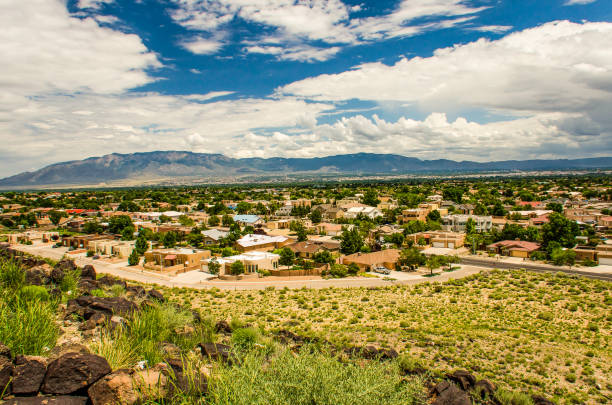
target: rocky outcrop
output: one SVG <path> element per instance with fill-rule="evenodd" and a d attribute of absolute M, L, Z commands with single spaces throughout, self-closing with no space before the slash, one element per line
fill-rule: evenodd
<path fill-rule="evenodd" d="M 10 359 L 6 357 L 0 357 L 0 392 L 4 392 L 6 393 L 10 392 L 10 388 L 9 383 L 10 383 L 14 367 Z"/>
<path fill-rule="evenodd" d="M 219 360 L 224 362 L 231 363 L 233 355 L 232 357 L 231 347 L 227 345 L 215 343 L 203 343 L 199 345 L 202 355 L 214 360 Z"/>
<path fill-rule="evenodd" d="M 87 320 L 94 316 L 96 314 L 101 314 L 108 318 L 112 317 L 114 315 L 130 315 L 139 309 L 138 305 L 134 302 L 121 297 L 108 297 L 86 296 L 81 296 L 74 300 L 70 300 L 67 305 L 66 314 L 67 317 L 71 315 L 75 314 Z"/>
<path fill-rule="evenodd" d="M 114 404 L 131 405 L 137 402 L 138 396 L 134 388 L 132 378 L 132 374 L 130 370 L 118 370 L 105 376 L 93 384 L 87 391 L 93 405 L 101 405 Z"/>
<path fill-rule="evenodd" d="M 77 353 L 68 353 L 49 364 L 42 387 L 42 392 L 46 394 L 59 395 L 71 394 L 86 389 L 92 384 L 104 376 L 110 373 L 111 369 L 107 361 L 103 357 L 91 354 Z"/>
<path fill-rule="evenodd" d="M 12 393 L 18 395 L 36 395 L 39 391 L 46 373 L 47 365 L 47 361 L 45 358 L 36 356 L 16 356 L 14 363 L 13 379 L 11 384 L 12 388 Z"/>
<path fill-rule="evenodd" d="M 94 280 L 95 282 L 97 275 L 95 269 L 92 265 L 86 265 L 82 268 L 81 273 L 81 279 Z"/>
<path fill-rule="evenodd" d="M 86 405 L 88 402 L 88 397 L 84 396 L 57 396 L 53 397 L 43 396 L 36 397 L 19 397 L 8 400 L 3 403 L 3 405 Z"/>
<path fill-rule="evenodd" d="M 442 381 L 433 388 L 432 393 L 435 398 L 431 405 L 472 405 L 472 402 L 469 396 L 466 392 L 459 388 L 454 384 L 448 381 Z"/>

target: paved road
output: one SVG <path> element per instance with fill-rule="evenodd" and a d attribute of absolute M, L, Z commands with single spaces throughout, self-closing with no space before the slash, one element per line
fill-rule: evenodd
<path fill-rule="evenodd" d="M 206 280 L 196 280 L 188 276 L 171 277 L 157 273 L 126 267 L 126 263 L 110 263 L 99 260 L 95 260 L 80 255 L 73 258 L 78 266 L 89 264 L 93 265 L 98 273 L 108 274 L 128 280 L 149 284 L 156 284 L 171 287 L 180 287 L 200 289 L 215 288 L 230 290 L 264 289 L 268 287 L 281 288 L 285 287 L 295 289 L 304 288 L 323 288 L 334 287 L 338 288 L 357 287 L 379 287 L 397 284 L 414 284 L 437 281 L 442 282 L 455 278 L 462 278 L 482 271 L 485 267 L 465 265 L 462 269 L 451 272 L 444 272 L 432 278 L 423 277 L 414 273 L 393 272 L 386 278 L 369 278 L 361 277 L 337 279 L 319 279 L 274 280 L 274 278 L 266 278 L 254 280 L 234 281 Z M 51 245 L 37 245 L 13 245 L 12 248 L 31 254 L 56 260 L 61 259 L 67 250 L 66 248 L 51 248 Z"/>
<path fill-rule="evenodd" d="M 523 269 L 536 272 L 562 272 L 567 274 L 584 276 L 584 277 L 609 281 L 612 281 L 612 274 L 604 272 L 597 272 L 592 270 L 572 269 L 565 267 L 561 267 L 525 262 L 517 262 L 517 263 L 499 260 L 494 260 L 481 258 L 467 257 L 461 257 L 461 263 L 467 265 L 490 268 L 507 269 Z"/>

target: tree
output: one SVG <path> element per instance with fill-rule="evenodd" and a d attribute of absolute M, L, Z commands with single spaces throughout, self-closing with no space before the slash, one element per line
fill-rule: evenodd
<path fill-rule="evenodd" d="M 83 226 L 83 232 L 87 234 L 97 234 L 102 232 L 102 227 L 98 222 L 94 221 L 86 222 Z"/>
<path fill-rule="evenodd" d="M 208 263 L 208 269 L 210 274 L 219 274 L 219 273 L 221 266 L 218 261 L 216 257 L 213 257 Z"/>
<path fill-rule="evenodd" d="M 307 239 L 307 232 L 305 228 L 305 227 L 302 226 L 297 232 L 298 242 L 306 241 Z"/>
<path fill-rule="evenodd" d="M 467 221 L 466 224 L 466 234 L 470 235 L 475 233 L 476 231 L 476 223 L 474 219 L 470 217 Z"/>
<path fill-rule="evenodd" d="M 179 223 L 184 226 L 192 226 L 195 224 L 194 220 L 186 215 L 180 215 L 178 219 Z"/>
<path fill-rule="evenodd" d="M 335 262 L 335 260 L 330 252 L 326 250 L 323 250 L 318 252 L 313 255 L 313 260 L 317 263 L 328 263 L 330 264 Z"/>
<path fill-rule="evenodd" d="M 351 263 L 347 266 L 347 270 L 348 274 L 355 275 L 360 271 L 360 270 L 359 266 L 355 263 Z"/>
<path fill-rule="evenodd" d="M 176 245 L 177 240 L 176 236 L 174 232 L 171 231 L 164 234 L 162 239 L 163 243 L 166 248 L 174 248 Z"/>
<path fill-rule="evenodd" d="M 279 264 L 287 266 L 291 266 L 293 263 L 295 259 L 295 254 L 290 248 L 286 247 L 280 251 L 280 255 Z"/>
<path fill-rule="evenodd" d="M 445 264 L 448 265 L 448 269 L 451 270 L 452 268 L 452 264 L 460 263 L 460 259 L 459 256 L 455 255 L 450 255 L 452 256 L 445 256 Z"/>
<path fill-rule="evenodd" d="M 244 273 L 244 266 L 243 262 L 238 260 L 238 261 L 233 262 L 230 267 L 230 271 L 232 275 L 239 275 Z"/>
<path fill-rule="evenodd" d="M 505 216 L 507 213 L 501 202 L 502 201 L 497 200 L 491 210 L 491 215 L 496 216 Z"/>
<path fill-rule="evenodd" d="M 576 242 L 576 236 L 580 234 L 580 230 L 577 223 L 568 219 L 561 214 L 554 212 L 548 216 L 549 222 L 544 224 L 541 229 L 541 235 L 544 248 L 550 243 L 554 241 L 560 243 L 561 246 L 568 248 L 575 246 Z"/>
<path fill-rule="evenodd" d="M 144 235 L 140 232 L 139 231 L 139 235 L 136 241 L 135 246 L 135 250 L 141 255 L 145 253 L 148 250 L 149 244 L 147 240 Z"/>
<path fill-rule="evenodd" d="M 442 194 L 444 199 L 446 200 L 450 200 L 459 204 L 462 202 L 462 198 L 464 191 L 463 189 L 456 187 L 449 187 L 444 189 Z"/>
<path fill-rule="evenodd" d="M 314 209 L 310 214 L 310 218 L 312 222 L 312 223 L 316 224 L 320 223 L 322 219 L 322 215 L 321 210 L 317 209 Z"/>
<path fill-rule="evenodd" d="M 354 227 L 350 230 L 345 230 L 341 235 L 341 240 L 340 249 L 342 253 L 347 254 L 352 254 L 360 251 L 363 244 L 363 240 L 360 235 L 357 229 Z"/>
<path fill-rule="evenodd" d="M 163 214 L 159 216 L 159 219 L 160 223 L 164 223 L 172 221 L 170 217 Z"/>
<path fill-rule="evenodd" d="M 375 188 L 369 188 L 364 194 L 361 201 L 364 204 L 371 206 L 376 206 L 381 202 L 378 198 L 378 194 Z"/>
<path fill-rule="evenodd" d="M 128 262 L 129 266 L 134 266 L 139 264 L 140 258 L 140 257 L 137 250 L 135 249 L 134 248 L 128 258 Z"/>
<path fill-rule="evenodd" d="M 389 235 L 384 238 L 386 242 L 395 244 L 399 249 L 403 244 L 405 239 L 405 237 L 403 233 L 394 233 L 390 235 Z"/>
<path fill-rule="evenodd" d="M 401 266 L 406 266 L 413 270 L 426 263 L 426 259 L 425 255 L 421 253 L 418 249 L 414 247 L 410 247 L 410 248 L 402 250 L 399 257 L 398 264 Z"/>
<path fill-rule="evenodd" d="M 439 211 L 437 210 L 433 210 L 427 214 L 427 219 L 431 221 L 439 222 L 441 218 L 441 215 Z"/>
<path fill-rule="evenodd" d="M 109 221 L 108 232 L 115 234 L 122 234 L 124 229 L 127 227 L 132 227 L 134 230 L 134 226 L 131 219 L 128 215 L 121 215 L 117 216 L 112 216 Z"/>
<path fill-rule="evenodd" d="M 558 213 L 563 213 L 563 205 L 559 203 L 551 202 L 552 203 L 547 203 L 546 208 L 547 210 L 551 210 Z"/>
<path fill-rule="evenodd" d="M 226 214 L 222 216 L 222 222 L 223 226 L 230 226 L 235 223 L 232 217 Z"/>
<path fill-rule="evenodd" d="M 52 225 L 58 226 L 58 225 L 62 218 L 67 217 L 67 216 L 66 212 L 53 210 L 49 212 L 48 217 L 49 215 L 49 220 L 54 224 Z"/>
<path fill-rule="evenodd" d="M 430 270 L 430 274 L 433 275 L 433 271 L 438 268 L 443 264 L 443 260 L 440 256 L 432 255 L 426 259 L 426 265 Z"/>
<path fill-rule="evenodd" d="M 128 226 L 123 229 L 121 233 L 121 240 L 126 241 L 128 241 L 133 240 L 133 236 L 135 231 L 134 227 L 130 226 Z"/>
<path fill-rule="evenodd" d="M 575 264 L 575 258 L 576 256 L 574 251 L 570 249 L 565 249 L 557 248 L 552 251 L 551 255 L 551 259 L 555 265 L 559 266 L 566 265 L 571 266 Z"/>
<path fill-rule="evenodd" d="M 482 203 L 478 203 L 475 207 L 474 210 L 474 214 L 477 215 L 486 215 L 488 214 L 488 210 L 487 209 Z"/>
<path fill-rule="evenodd" d="M 250 203 L 242 201 L 238 203 L 236 209 L 239 215 L 240 214 L 246 214 L 250 211 L 252 207 Z"/>
<path fill-rule="evenodd" d="M 220 222 L 220 221 L 217 215 L 213 215 L 208 218 L 208 225 L 212 227 L 218 226 Z"/>

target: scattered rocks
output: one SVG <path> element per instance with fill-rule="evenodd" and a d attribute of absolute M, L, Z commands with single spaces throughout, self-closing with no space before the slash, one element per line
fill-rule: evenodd
<path fill-rule="evenodd" d="M 129 315 L 137 311 L 139 308 L 137 304 L 122 297 L 108 297 L 86 296 L 81 296 L 74 300 L 69 300 L 66 312 L 66 316 L 76 314 L 87 320 L 94 316 L 99 316 L 95 314 L 101 314 L 108 319 L 114 315 Z"/>
<path fill-rule="evenodd" d="M 92 280 L 96 281 L 96 276 L 97 276 L 95 268 L 91 265 L 86 265 L 82 268 L 81 275 L 81 279 Z"/>
<path fill-rule="evenodd" d="M 46 394 L 58 394 L 63 395 L 72 393 L 84 389 L 102 377 L 110 373 L 111 369 L 105 358 L 96 355 L 80 353 L 68 353 L 49 364 L 44 380 L 42 388 L 42 392 Z"/>
<path fill-rule="evenodd" d="M 472 401 L 467 393 L 459 388 L 454 384 L 447 381 L 443 381 L 435 386 L 432 391 L 432 392 L 436 397 L 432 404 L 433 405 L 472 405 Z"/>
<path fill-rule="evenodd" d="M 485 379 L 478 381 L 474 384 L 474 390 L 479 396 L 480 394 L 481 399 L 492 398 L 497 388 L 493 383 Z"/>
<path fill-rule="evenodd" d="M 473 388 L 476 382 L 476 378 L 472 374 L 465 370 L 458 370 L 446 376 L 449 380 L 454 382 L 465 391 L 467 391 Z"/>
<path fill-rule="evenodd" d="M 166 300 L 165 299 L 162 293 L 154 289 L 151 289 L 151 290 L 147 292 L 147 296 L 152 299 L 160 302 L 164 302 Z"/>
<path fill-rule="evenodd" d="M 141 286 L 127 286 L 126 288 L 126 292 L 128 296 L 137 298 L 141 298 L 145 296 L 146 296 L 146 290 Z"/>
<path fill-rule="evenodd" d="M 362 357 L 366 359 L 377 360 L 387 360 L 394 359 L 398 357 L 398 352 L 391 348 L 387 349 L 383 348 L 378 348 L 370 345 L 363 347 L 353 347 L 345 349 L 346 353 L 351 356 L 357 356 Z"/>
<path fill-rule="evenodd" d="M 111 287 L 114 285 L 121 285 L 124 289 L 127 288 L 127 284 L 125 281 L 108 276 L 104 276 L 97 280 L 99 285 L 102 286 L 107 287 Z"/>
<path fill-rule="evenodd" d="M 118 370 L 105 376 L 93 384 L 87 391 L 93 405 L 121 404 L 126 405 L 132 405 L 138 401 L 138 396 L 134 388 L 131 372 L 127 370 Z"/>
<path fill-rule="evenodd" d="M 36 356 L 17 356 L 15 359 L 15 365 L 13 373 L 12 388 L 12 393 L 19 395 L 36 395 L 38 392 L 41 386 L 46 373 L 47 366 L 47 362 L 45 358 Z"/>

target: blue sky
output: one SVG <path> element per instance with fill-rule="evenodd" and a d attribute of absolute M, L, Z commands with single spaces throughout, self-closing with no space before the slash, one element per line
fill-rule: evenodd
<path fill-rule="evenodd" d="M 612 104 L 612 4 L 607 0 L 390 0 L 379 1 L 327 0 L 68 0 L 8 0 L 0 6 L 0 58 L 11 62 L 0 67 L 4 93 L 0 100 L 0 137 L 7 146 L 0 151 L 0 175 L 9 175 L 55 162 L 105 154 L 158 150 L 188 150 L 239 157 L 312 156 L 359 152 L 396 153 L 414 157 L 485 161 L 490 160 L 600 156 L 611 154 L 612 121 L 608 113 Z"/>

